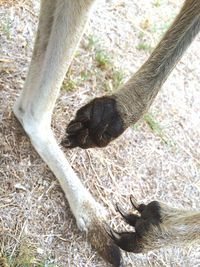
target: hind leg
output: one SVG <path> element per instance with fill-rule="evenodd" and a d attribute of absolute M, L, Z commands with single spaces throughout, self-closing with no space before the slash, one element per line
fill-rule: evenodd
<path fill-rule="evenodd" d="M 91 243 L 104 258 L 115 266 L 120 266 L 120 254 L 119 250 L 112 240 L 108 238 L 104 228 L 104 223 L 106 219 L 106 213 L 103 207 L 99 205 L 88 191 L 83 185 L 69 164 L 64 154 L 58 145 L 51 127 L 51 118 L 55 103 L 64 77 L 83 32 L 86 23 L 93 4 L 94 0 L 42 0 L 41 5 L 40 19 L 33 56 L 23 91 L 19 97 L 14 107 L 14 112 L 29 137 L 35 149 L 41 157 L 47 164 L 59 181 L 68 201 L 73 214 L 75 216 L 79 229 L 87 233 L 87 237 Z"/>

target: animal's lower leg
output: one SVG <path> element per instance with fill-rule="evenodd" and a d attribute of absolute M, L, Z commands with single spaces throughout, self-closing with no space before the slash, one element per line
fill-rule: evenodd
<path fill-rule="evenodd" d="M 126 213 L 121 211 L 121 208 L 118 208 L 118 210 L 127 223 L 135 228 L 134 232 L 117 232 L 113 230 L 108 230 L 109 235 L 111 236 L 118 246 L 127 251 L 137 253 L 144 253 L 148 251 L 168 246 L 179 245 L 177 246 L 185 245 L 193 243 L 200 243 L 200 226 L 199 222 L 200 218 L 200 213 L 192 211 L 180 210 L 170 207 L 162 203 L 154 201 L 146 205 L 142 204 L 135 207 L 140 214 L 140 216 L 133 213 Z"/>
<path fill-rule="evenodd" d="M 59 90 L 67 69 L 72 59 L 75 50 L 83 32 L 88 15 L 92 7 L 93 0 L 58 0 L 54 1 L 50 0 L 44 0 L 41 4 L 40 22 L 33 56 L 31 64 L 24 88 L 14 108 L 14 112 L 29 136 L 34 147 L 53 172 L 59 181 L 68 201 L 80 229 L 86 232 L 91 243 L 107 261 L 111 262 L 115 266 L 120 266 L 120 254 L 119 250 L 112 240 L 108 238 L 104 228 L 104 224 L 106 219 L 106 212 L 93 198 L 89 192 L 84 187 L 71 167 L 57 143 L 51 128 L 51 116 Z"/>
<path fill-rule="evenodd" d="M 67 138 L 61 143 L 67 147 L 74 147 L 78 146 L 82 148 L 96 147 L 102 147 L 106 145 L 125 131 L 125 129 L 140 119 L 152 103 L 161 87 L 175 66 L 200 30 L 200 0 L 186 0 L 180 12 L 171 26 L 162 39 L 149 58 L 142 66 L 126 83 L 126 84 L 112 95 L 96 98 L 79 110 L 67 129 Z"/>

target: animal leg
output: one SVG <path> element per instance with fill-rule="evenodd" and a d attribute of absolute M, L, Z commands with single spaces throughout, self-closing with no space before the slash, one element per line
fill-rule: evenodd
<path fill-rule="evenodd" d="M 74 119 L 70 123 L 66 131 L 67 135 L 62 143 L 64 146 L 72 148 L 77 146 L 82 148 L 97 147 L 103 147 L 123 133 L 126 128 L 138 121 L 149 108 L 163 84 L 179 60 L 200 30 L 200 0 L 185 0 L 185 3 L 173 23 L 149 58 L 124 86 L 115 93 L 109 96 L 105 96 L 95 99 L 77 111 Z M 80 127 L 77 128 L 77 122 Z"/>
<path fill-rule="evenodd" d="M 179 245 L 185 245 L 193 243 L 200 243 L 200 226 L 199 222 L 200 218 L 200 213 L 191 211 L 179 210 L 168 206 L 162 203 L 154 201 L 146 205 L 142 204 L 137 206 L 137 210 L 140 214 L 139 216 L 133 213 L 129 213 L 125 214 L 125 212 L 122 213 L 120 209 L 118 209 L 120 213 L 125 220 L 128 224 L 134 227 L 134 231 L 118 232 L 111 229 L 106 230 L 110 236 L 120 248 L 126 251 L 136 253 L 144 253 L 153 250 L 168 246 Z M 134 224 L 132 223 L 134 218 Z"/>
<path fill-rule="evenodd" d="M 120 262 L 121 258 L 119 249 L 107 235 L 104 225 L 106 218 L 106 213 L 103 207 L 98 204 L 83 185 L 69 164 L 64 154 L 61 150 L 54 136 L 51 126 L 51 118 L 56 99 L 59 93 L 60 87 L 68 67 L 73 57 L 74 52 L 82 35 L 84 28 L 93 5 L 94 0 L 42 0 L 41 5 L 40 18 L 33 56 L 24 88 L 14 107 L 14 113 L 30 138 L 31 142 L 36 150 L 58 179 L 69 203 L 71 209 L 76 219 L 77 224 L 80 230 L 86 232 L 88 239 L 102 257 L 114 266 L 120 266 Z"/>

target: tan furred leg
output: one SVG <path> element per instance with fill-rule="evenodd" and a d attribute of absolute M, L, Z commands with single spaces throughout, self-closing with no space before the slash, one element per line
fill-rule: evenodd
<path fill-rule="evenodd" d="M 87 233 L 89 240 L 92 244 L 104 258 L 115 266 L 120 266 L 120 254 L 119 250 L 113 242 L 107 235 L 104 228 L 104 224 L 106 217 L 106 211 L 94 199 L 81 182 L 70 166 L 64 154 L 57 143 L 51 128 L 51 118 L 56 99 L 58 94 L 67 69 L 73 57 L 73 55 L 81 37 L 90 12 L 95 1 L 93 0 L 42 0 L 41 4 L 40 19 L 33 56 L 24 88 L 14 107 L 14 113 L 24 128 L 36 150 L 58 179 L 67 198 L 71 209 L 76 219 L 79 229 Z"/>
<path fill-rule="evenodd" d="M 84 148 L 105 146 L 111 141 L 120 135 L 129 126 L 137 121 L 147 110 L 152 103 L 161 87 L 179 60 L 196 36 L 200 31 L 200 0 L 185 0 L 182 8 L 174 21 L 162 39 L 149 58 L 124 86 L 112 95 L 97 98 L 78 110 L 76 114 L 75 119 L 70 122 L 67 129 L 67 138 L 61 143 L 67 147 L 74 147 L 78 146 Z M 169 245 L 179 245 L 193 242 L 200 243 L 200 212 L 186 211 L 177 210 L 161 204 L 153 202 L 146 206 L 142 212 L 140 212 L 140 217 L 133 214 L 122 215 L 129 224 L 135 227 L 135 231 L 131 232 L 113 233 L 111 229 L 110 235 L 120 247 L 127 251 L 138 252 L 144 252 Z"/>

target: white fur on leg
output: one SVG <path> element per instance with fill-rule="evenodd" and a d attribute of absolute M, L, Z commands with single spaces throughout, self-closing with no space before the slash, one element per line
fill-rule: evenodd
<path fill-rule="evenodd" d="M 31 64 L 24 88 L 14 107 L 14 113 L 22 125 L 29 136 L 34 147 L 39 154 L 48 165 L 58 179 L 67 198 L 73 213 L 75 216 L 78 224 L 81 229 L 87 231 L 87 228 L 90 223 L 90 218 L 91 210 L 87 211 L 87 207 L 91 206 L 95 214 L 101 218 L 105 212 L 95 201 L 90 194 L 84 187 L 71 167 L 57 143 L 51 129 L 51 118 L 56 99 L 59 93 L 60 87 L 68 66 L 71 62 L 75 50 L 83 33 L 84 28 L 88 18 L 94 0 L 78 0 L 74 1 L 70 0 L 58 0 L 54 1 L 52 6 L 52 0 L 46 0 L 41 2 L 41 6 L 39 26 L 32 60 Z"/>
<path fill-rule="evenodd" d="M 83 185 L 69 164 L 64 154 L 57 143 L 52 130 L 48 126 L 44 128 L 42 124 L 34 123 L 33 119 L 28 120 L 27 113 L 25 119 L 18 117 L 22 114 L 15 108 L 15 114 L 16 116 L 22 124 L 34 147 L 38 153 L 47 164 L 58 180 L 65 194 L 77 223 L 79 229 L 87 234 L 88 239 L 92 245 L 106 261 L 110 262 L 114 266 L 118 267 L 121 263 L 121 255 L 119 249 L 108 236 L 105 230 L 105 226 L 107 214 L 104 208 L 97 202 L 94 199 L 88 191 Z"/>
<path fill-rule="evenodd" d="M 55 175 L 59 182 L 66 196 L 79 228 L 87 233 L 88 238 L 90 242 L 101 255 L 102 257 L 115 266 L 120 266 L 120 251 L 106 233 L 104 225 L 106 218 L 106 214 L 105 209 L 98 204 L 81 182 L 69 164 L 64 154 L 57 143 L 51 128 L 51 118 L 56 99 L 59 93 L 60 88 L 67 69 L 71 61 L 76 48 L 83 33 L 84 28 L 94 0 L 43 0 L 41 4 L 41 10 L 38 34 L 37 37 L 33 57 L 24 88 L 14 107 L 14 112 L 26 132 L 30 138 L 33 146 Z M 53 2 L 55 9 L 48 14 L 48 6 Z M 50 21 L 50 30 L 47 23 L 43 23 L 43 18 Z M 48 31 L 45 38 L 43 38 L 44 31 Z M 41 40 L 38 46 L 37 40 Z"/>
<path fill-rule="evenodd" d="M 106 214 L 105 209 L 98 204 L 91 195 L 88 191 L 83 185 L 71 167 L 66 158 L 64 154 L 57 143 L 57 142 L 51 129 L 50 128 L 38 127 L 31 122 L 30 126 L 27 121 L 24 127 L 26 131 L 29 135 L 31 141 L 34 147 L 38 153 L 47 164 L 54 174 L 59 181 L 69 203 L 71 209 L 75 217 L 80 230 L 83 230 L 87 232 L 93 218 L 89 218 L 92 213 L 101 220 L 104 220 L 106 218 Z"/>

